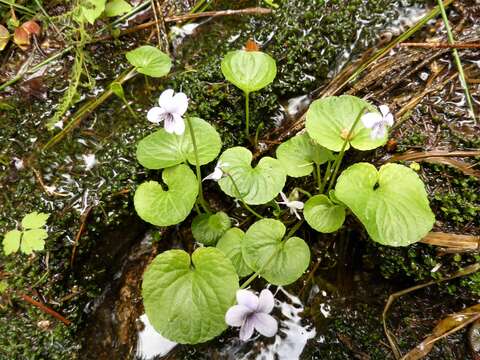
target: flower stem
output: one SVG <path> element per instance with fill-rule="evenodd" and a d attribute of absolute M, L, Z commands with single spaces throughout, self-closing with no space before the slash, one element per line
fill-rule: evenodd
<path fill-rule="evenodd" d="M 201 176 L 200 165 L 198 156 L 198 152 L 193 127 L 190 118 L 187 117 L 186 119 L 191 137 L 194 150 L 195 158 L 195 163 L 197 179 L 198 182 L 199 200 L 201 206 L 207 214 L 211 213 L 208 206 L 205 201 L 203 194 L 202 181 Z"/>
<path fill-rule="evenodd" d="M 329 186 L 328 187 L 327 192 L 330 191 L 336 179 L 337 174 L 345 153 L 345 149 L 349 141 L 350 137 L 361 118 L 366 108 L 362 108 L 351 127 L 345 139 L 340 152 L 337 158 L 334 163 L 334 170 L 332 175 L 330 178 Z"/>
<path fill-rule="evenodd" d="M 239 199 L 246 209 L 258 218 L 263 219 L 263 216 L 262 216 L 253 210 L 244 200 L 240 192 L 236 183 L 233 178 L 230 174 L 226 173 L 227 175 L 230 179 L 232 183 L 237 194 L 238 199 Z"/>
<path fill-rule="evenodd" d="M 245 133 L 248 140 L 249 137 L 249 93 L 245 92 L 245 126 L 246 124 Z"/>
<path fill-rule="evenodd" d="M 304 221 L 305 220 L 301 220 L 294 225 L 283 239 L 282 241 L 286 241 L 287 240 L 300 228 Z"/>
<path fill-rule="evenodd" d="M 317 181 L 319 192 L 321 192 L 322 185 L 322 181 L 320 165 L 317 163 L 315 163 L 316 176 L 317 180 Z"/>
<path fill-rule="evenodd" d="M 319 190 L 319 194 L 322 194 L 329 178 L 331 174 L 332 161 L 328 161 L 328 162 L 325 174 L 320 187 Z"/>

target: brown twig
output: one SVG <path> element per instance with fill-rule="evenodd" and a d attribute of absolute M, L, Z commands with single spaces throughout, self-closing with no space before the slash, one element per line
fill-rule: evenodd
<path fill-rule="evenodd" d="M 420 241 L 424 243 L 458 251 L 458 252 L 465 251 L 475 251 L 480 249 L 480 236 L 468 235 L 463 235 L 450 233 L 438 232 L 431 232 Z"/>
<path fill-rule="evenodd" d="M 29 296 L 24 294 L 21 294 L 20 296 L 22 300 L 23 300 L 38 308 L 44 312 L 54 317 L 58 320 L 62 322 L 66 325 L 69 326 L 72 322 L 70 321 L 61 315 L 57 312 L 43 304 L 35 300 Z"/>
<path fill-rule="evenodd" d="M 425 48 L 444 49 L 448 48 L 465 49 L 479 49 L 480 47 L 480 43 L 476 42 L 477 43 L 460 43 L 458 42 L 454 44 L 434 42 L 430 43 L 431 42 L 405 42 L 400 44 L 401 47 L 414 47 Z"/>
<path fill-rule="evenodd" d="M 85 209 L 85 211 L 81 214 L 80 219 L 80 226 L 75 237 L 74 243 L 73 247 L 70 262 L 70 264 L 73 268 L 74 259 L 75 261 L 76 252 L 79 242 L 79 241 L 85 230 L 86 223 L 87 219 L 93 208 L 93 206 L 90 206 Z"/>
<path fill-rule="evenodd" d="M 222 16 L 245 15 L 263 15 L 272 13 L 272 9 L 259 7 L 252 7 L 236 10 L 209 11 L 198 13 L 179 15 L 175 16 L 165 17 L 164 22 L 179 22 L 194 19 L 206 17 L 218 17 Z"/>

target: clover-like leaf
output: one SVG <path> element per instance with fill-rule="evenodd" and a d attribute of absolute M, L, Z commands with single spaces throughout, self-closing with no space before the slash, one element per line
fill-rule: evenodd
<path fill-rule="evenodd" d="M 3 242 L 3 248 L 5 255 L 9 255 L 18 251 L 20 247 L 20 243 L 22 235 L 22 232 L 18 230 L 11 230 L 4 235 Z"/>
<path fill-rule="evenodd" d="M 124 0 L 110 0 L 105 6 L 105 15 L 108 17 L 113 17 L 117 16 L 122 15 L 129 12 L 132 8 L 132 7 L 129 3 Z"/>
<path fill-rule="evenodd" d="M 84 0 L 81 7 L 81 12 L 83 16 L 90 24 L 94 24 L 95 22 L 101 15 L 104 12 L 106 0 Z"/>
<path fill-rule="evenodd" d="M 42 229 L 34 229 L 28 230 L 23 232 L 22 241 L 21 240 L 20 250 L 25 254 L 31 254 L 35 251 L 42 251 L 45 247 L 45 240 L 48 236 L 47 230 Z"/>
<path fill-rule="evenodd" d="M 218 212 L 214 214 L 201 214 L 196 216 L 192 222 L 192 232 L 193 236 L 197 241 L 206 245 L 214 245 L 231 226 L 231 221 L 229 217 L 226 213 L 222 212 Z"/>
<path fill-rule="evenodd" d="M 169 250 L 158 255 L 149 266 L 144 275 L 142 292 L 146 314 L 150 322 L 159 333 L 169 340 L 184 344 L 194 344 L 204 342 L 217 336 L 226 329 L 225 314 L 228 309 L 234 302 L 239 280 L 231 261 L 219 250 L 215 248 L 199 248 L 193 252 L 192 257 L 182 250 Z"/>
<path fill-rule="evenodd" d="M 46 222 L 51 214 L 43 213 L 33 212 L 24 216 L 21 223 L 23 229 L 34 229 L 39 228 L 45 226 Z"/>
<path fill-rule="evenodd" d="M 369 103 L 357 97 L 348 95 L 343 95 L 338 97 L 333 96 L 313 101 L 310 106 L 306 116 L 306 128 L 309 135 L 321 145 L 333 151 L 340 151 L 347 136 L 353 124 L 362 110 L 365 112 L 377 112 L 377 110 Z M 387 135 L 379 139 L 372 139 L 370 134 L 371 130 L 364 127 L 362 121 L 359 121 L 355 127 L 346 146 L 345 151 L 352 145 L 355 149 L 362 150 L 369 150 L 374 149 L 386 143 L 387 139 Z"/>
<path fill-rule="evenodd" d="M 335 204 L 325 195 L 317 195 L 312 197 L 305 203 L 304 214 L 305 219 L 312 228 L 322 233 L 330 233 L 339 229 L 342 225 L 345 219 L 345 206 Z"/>
<path fill-rule="evenodd" d="M 194 166 L 196 161 L 194 149 L 190 133 L 188 129 L 181 135 L 167 133 L 163 128 L 145 137 L 139 143 L 137 149 L 137 160 L 145 167 L 151 169 L 159 169 L 173 166 L 187 161 Z M 220 136 L 213 126 L 204 120 L 194 117 L 188 119 L 192 125 L 197 147 L 199 163 L 202 165 L 209 163 L 217 157 L 220 151 L 222 145 Z"/>
<path fill-rule="evenodd" d="M 198 193 L 198 187 L 197 178 L 189 167 L 185 164 L 181 164 L 164 170 L 162 174 L 163 181 L 168 187 L 167 191 L 157 181 L 149 181 L 142 184 L 137 188 L 134 198 L 134 204 L 137 214 L 145 221 L 158 226 L 167 226 L 179 223 L 185 219 L 190 213 L 195 203 Z"/>
<path fill-rule="evenodd" d="M 171 68 L 172 64 L 170 57 L 166 54 L 157 48 L 149 45 L 144 45 L 126 53 L 126 57 L 130 64 L 134 66 L 138 72 L 149 76 L 158 78 L 167 75 Z"/>
<path fill-rule="evenodd" d="M 235 198 L 241 198 L 248 204 L 256 205 L 267 203 L 276 197 L 284 187 L 286 179 L 285 171 L 280 162 L 276 159 L 269 157 L 263 157 L 259 162 L 256 167 L 251 168 L 252 154 L 248 149 L 241 147 L 234 147 L 224 151 L 220 157 L 223 172 L 229 175 L 218 181 L 221 188 L 226 194 Z"/>
<path fill-rule="evenodd" d="M 335 158 L 331 151 L 313 141 L 306 132 L 295 136 L 283 143 L 277 148 L 276 153 L 277 159 L 281 162 L 289 176 L 294 177 L 302 177 L 311 174 L 313 170 L 313 164 L 318 163 L 316 164 L 320 165 L 330 160 L 334 160 Z"/>
<path fill-rule="evenodd" d="M 310 251 L 308 246 L 305 241 L 298 237 L 292 237 L 283 241 L 285 233 L 285 227 L 282 222 L 272 219 L 262 219 L 250 226 L 245 235 L 242 251 L 245 263 L 269 282 L 275 285 L 286 285 L 292 283 L 298 279 L 307 268 L 310 262 Z"/>
<path fill-rule="evenodd" d="M 236 269 L 237 273 L 240 277 L 244 277 L 250 275 L 253 271 L 245 262 L 243 258 L 242 249 L 242 245 L 244 241 L 245 233 L 241 229 L 237 228 L 232 228 L 227 230 L 217 243 L 216 247 L 224 253 L 230 260 Z"/>
<path fill-rule="evenodd" d="M 247 94 L 261 89 L 267 86 L 274 80 L 277 71 L 275 60 L 267 54 L 259 51 L 255 51 L 235 50 L 227 53 L 221 63 L 221 69 L 224 76 L 227 80 L 242 90 Z"/>
<path fill-rule="evenodd" d="M 432 229 L 435 219 L 430 208 L 424 184 L 416 173 L 408 167 L 397 164 L 391 164 L 383 165 L 378 172 L 373 165 L 366 163 L 358 163 L 348 167 L 340 176 L 335 187 L 335 196 L 342 202 L 351 209 L 363 224 L 372 239 L 384 245 L 397 246 L 406 246 L 420 240 Z"/>

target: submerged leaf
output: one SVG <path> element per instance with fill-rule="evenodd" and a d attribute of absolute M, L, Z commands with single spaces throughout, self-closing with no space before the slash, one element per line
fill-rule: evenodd
<path fill-rule="evenodd" d="M 3 248 L 5 255 L 10 255 L 10 254 L 18 251 L 20 247 L 20 243 L 22 234 L 22 232 L 18 230 L 11 230 L 5 234 L 3 241 Z"/>
<path fill-rule="evenodd" d="M 158 226 L 167 226 L 177 224 L 184 220 L 190 213 L 195 203 L 198 193 L 198 185 L 196 177 L 192 171 L 187 165 L 182 164 L 164 170 L 162 176 L 163 181 L 168 187 L 167 191 L 163 189 L 162 185 L 155 181 L 149 181 L 142 184 L 137 188 L 134 197 L 134 203 L 135 209 L 139 216 L 145 221 Z"/>
<path fill-rule="evenodd" d="M 33 212 L 24 216 L 24 217 L 21 224 L 23 229 L 32 229 L 39 228 L 45 226 L 46 223 L 48 218 L 49 218 L 50 214 L 44 213 Z"/>
<path fill-rule="evenodd" d="M 220 250 L 228 257 L 236 269 L 237 273 L 240 277 L 244 277 L 250 275 L 253 271 L 246 263 L 243 258 L 242 249 L 242 245 L 244 241 L 245 233 L 241 229 L 237 228 L 231 228 L 221 237 L 216 246 Z"/>
<path fill-rule="evenodd" d="M 197 215 L 194 219 L 192 223 L 192 233 L 194 238 L 199 242 L 205 245 L 215 245 L 220 238 L 231 226 L 231 221 L 229 217 L 225 212 L 219 212 L 214 214 L 203 214 Z"/>
<path fill-rule="evenodd" d="M 130 64 L 134 66 L 138 72 L 149 76 L 158 78 L 167 75 L 171 68 L 172 64 L 170 57 L 156 47 L 146 45 L 135 49 L 126 53 L 126 57 Z"/>
<path fill-rule="evenodd" d="M 325 195 L 317 195 L 312 197 L 305 203 L 304 214 L 305 219 L 312 228 L 322 233 L 330 233 L 338 230 L 342 225 L 345 219 L 345 207 L 341 205 L 336 205 Z"/>
<path fill-rule="evenodd" d="M 217 336 L 226 329 L 225 314 L 228 309 L 234 302 L 239 280 L 234 267 L 221 251 L 215 248 L 199 248 L 193 252 L 192 257 L 182 250 L 169 250 L 157 256 L 149 266 L 144 275 L 142 290 L 145 310 L 151 324 L 161 335 L 172 341 L 184 344 L 194 344 L 207 341 Z"/>
<path fill-rule="evenodd" d="M 336 197 L 343 203 L 350 208 L 363 224 L 372 239 L 384 245 L 397 246 L 406 246 L 419 241 L 432 229 L 435 219 L 430 208 L 424 184 L 416 173 L 408 167 L 397 164 L 388 164 L 381 167 L 378 172 L 373 165 L 366 163 L 357 163 L 346 169 L 338 179 L 335 191 Z"/>

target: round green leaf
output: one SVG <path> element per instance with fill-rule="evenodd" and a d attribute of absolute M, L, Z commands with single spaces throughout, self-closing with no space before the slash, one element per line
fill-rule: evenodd
<path fill-rule="evenodd" d="M 172 341 L 184 344 L 194 344 L 204 342 L 218 336 L 226 327 L 224 317 L 227 310 L 234 302 L 239 280 L 232 264 L 221 251 L 215 248 L 200 248 L 193 252 L 192 259 L 184 250 L 169 250 L 157 256 L 149 266 L 144 275 L 142 292 L 146 314 L 153 327 L 163 336 Z"/>
<path fill-rule="evenodd" d="M 22 234 L 19 230 L 11 230 L 5 234 L 3 241 L 3 248 L 5 255 L 9 255 L 18 251 L 20 246 L 20 242 Z"/>
<path fill-rule="evenodd" d="M 335 190 L 336 197 L 347 206 L 348 206 L 364 225 L 368 233 L 373 240 L 384 245 L 397 246 L 406 246 L 420 240 L 432 229 L 435 219 L 430 207 L 424 185 L 418 175 L 408 167 L 397 164 L 388 164 L 381 167 L 378 172 L 373 165 L 366 163 L 357 163 L 346 169 L 339 178 Z"/>
<path fill-rule="evenodd" d="M 23 229 L 32 229 L 39 228 L 45 226 L 46 222 L 50 215 L 46 213 L 43 213 L 33 212 L 24 216 L 21 223 Z"/>
<path fill-rule="evenodd" d="M 242 249 L 242 245 L 244 241 L 245 233 L 241 229 L 237 228 L 231 228 L 221 237 L 216 246 L 220 250 L 228 257 L 236 269 L 237 273 L 240 277 L 244 277 L 250 275 L 253 271 L 245 262 L 243 258 Z"/>
<path fill-rule="evenodd" d="M 218 240 L 231 226 L 231 221 L 229 217 L 225 212 L 219 212 L 214 214 L 203 214 L 197 215 L 194 219 L 192 223 L 192 232 L 193 236 L 197 241 L 206 245 L 214 245 Z"/>
<path fill-rule="evenodd" d="M 305 219 L 312 228 L 322 233 L 330 233 L 339 229 L 342 225 L 345 219 L 345 209 L 343 206 L 332 203 L 328 197 L 324 195 L 317 195 L 312 197 L 305 203 L 304 214 Z"/>
<path fill-rule="evenodd" d="M 145 45 L 135 49 L 126 53 L 126 57 L 130 64 L 134 66 L 138 72 L 153 77 L 163 77 L 170 71 L 172 64 L 170 57 L 157 48 L 149 45 Z"/>
<path fill-rule="evenodd" d="M 188 129 L 181 135 L 167 133 L 163 128 L 149 135 L 140 141 L 137 147 L 137 160 L 145 167 L 151 169 L 159 169 L 173 166 L 187 161 L 194 165 L 196 160 L 192 140 Z M 207 122 L 199 118 L 193 117 L 187 121 L 191 121 L 197 146 L 199 162 L 202 165 L 209 163 L 217 157 L 222 146 L 221 139 L 217 131 Z"/>
<path fill-rule="evenodd" d="M 306 116 L 306 128 L 309 135 L 321 145 L 333 151 L 340 151 L 348 133 L 359 114 L 364 108 L 366 112 L 379 112 L 371 104 L 357 97 L 348 95 L 344 95 L 339 97 L 333 96 L 313 101 L 310 106 Z M 376 139 L 372 139 L 370 135 L 370 129 L 365 128 L 360 120 L 356 126 L 347 145 L 345 150 L 349 149 L 350 145 L 359 150 L 369 150 L 374 149 L 385 144 L 389 135 L 386 134 L 384 138 Z"/>
<path fill-rule="evenodd" d="M 132 7 L 127 1 L 123 0 L 111 0 L 106 4 L 105 9 L 105 15 L 108 17 L 113 17 L 117 16 L 122 15 L 129 12 L 132 8 Z"/>
<path fill-rule="evenodd" d="M 42 229 L 34 229 L 28 230 L 23 232 L 22 240 L 21 244 L 20 249 L 24 254 L 31 254 L 35 251 L 40 251 L 44 249 L 45 245 L 45 240 L 48 236 L 47 230 Z"/>
<path fill-rule="evenodd" d="M 149 181 L 140 185 L 135 192 L 134 201 L 135 210 L 143 220 L 158 226 L 167 226 L 179 223 L 185 219 L 190 213 L 195 203 L 198 193 L 198 186 L 197 179 L 192 170 L 186 165 L 182 164 L 164 170 L 162 176 L 163 182 L 168 186 L 168 190 L 164 190 L 161 184 L 155 181 Z"/>
<path fill-rule="evenodd" d="M 259 51 L 255 51 L 235 50 L 227 53 L 221 63 L 221 69 L 224 76 L 227 80 L 248 94 L 251 92 L 257 91 L 267 86 L 274 80 L 277 71 L 275 60 L 267 54 Z"/>
<path fill-rule="evenodd" d="M 278 160 L 270 157 L 263 157 L 255 168 L 251 168 L 252 154 L 248 149 L 242 147 L 233 147 L 225 151 L 220 157 L 223 172 L 229 175 L 218 181 L 221 188 L 226 194 L 235 198 L 241 197 L 247 204 L 257 205 L 267 203 L 276 197 L 284 187 L 286 179 L 285 171 Z M 231 176 L 237 188 L 233 185 Z"/>
<path fill-rule="evenodd" d="M 283 143 L 277 148 L 276 153 L 277 158 L 282 164 L 289 176 L 294 177 L 302 177 L 311 174 L 313 170 L 313 164 L 316 163 L 320 165 L 330 160 L 334 160 L 335 159 L 331 151 L 319 145 L 312 140 L 306 132 L 295 136 Z"/>
<path fill-rule="evenodd" d="M 262 219 L 253 224 L 246 232 L 242 250 L 243 257 L 247 265 L 259 274 L 269 282 L 275 285 L 286 285 L 294 282 L 302 275 L 307 268 L 310 262 L 310 251 L 308 245 L 300 238 L 294 236 L 282 242 L 285 232 L 285 226 L 280 221 L 271 219 Z"/>

